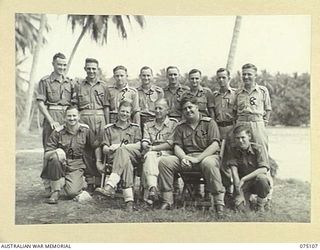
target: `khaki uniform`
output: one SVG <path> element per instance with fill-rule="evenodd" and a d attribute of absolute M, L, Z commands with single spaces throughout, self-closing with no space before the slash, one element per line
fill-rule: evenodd
<path fill-rule="evenodd" d="M 91 131 L 95 138 L 94 139 L 100 144 L 102 140 L 103 132 L 106 121 L 105 116 L 104 109 L 109 106 L 107 90 L 106 84 L 102 81 L 98 80 L 93 84 L 89 83 L 86 78 L 79 83 L 76 87 L 77 104 L 80 112 L 80 118 L 82 122 L 88 125 Z M 95 177 L 99 177 L 100 175 L 96 167 L 94 149 L 89 146 L 85 151 L 84 159 L 87 166 L 86 173 L 85 173 L 87 180 L 88 184 L 96 184 L 100 183 L 98 178 L 95 181 Z"/>
<path fill-rule="evenodd" d="M 266 198 L 270 191 L 271 187 L 270 178 L 271 180 L 269 169 L 268 158 L 262 146 L 252 142 L 247 151 L 245 151 L 235 147 L 232 148 L 228 157 L 227 165 L 230 167 L 235 166 L 238 170 L 238 174 L 240 179 L 245 176 L 251 173 L 259 168 L 268 168 L 268 174 L 261 174 L 256 177 L 255 178 L 245 182 L 242 188 L 244 195 L 244 197 L 248 203 L 249 198 L 251 194 L 256 194 L 262 199 Z M 237 192 L 236 201 L 236 205 L 239 205 L 241 203 L 242 199 L 239 192 Z"/>
<path fill-rule="evenodd" d="M 36 99 L 38 101 L 43 101 L 47 108 L 49 113 L 53 119 L 61 124 L 65 123 L 64 122 L 64 112 L 67 107 L 71 105 L 74 100 L 75 96 L 74 88 L 74 84 L 70 78 L 66 77 L 60 82 L 59 79 L 55 78 L 53 72 L 51 75 L 43 77 L 40 81 L 38 87 L 38 91 Z M 48 139 L 52 132 L 50 124 L 45 117 L 43 124 L 42 142 L 45 149 Z"/>
<path fill-rule="evenodd" d="M 169 156 L 161 158 L 159 165 L 159 181 L 160 189 L 163 193 L 164 202 L 171 204 L 173 203 L 172 191 L 173 189 L 173 177 L 176 172 L 191 171 L 201 171 L 206 179 L 206 189 L 213 194 L 215 205 L 224 205 L 224 194 L 225 190 L 221 182 L 219 152 L 214 155 L 211 155 L 202 160 L 200 163 L 189 167 L 182 166 L 178 157 L 174 156 Z M 207 117 L 201 117 L 199 123 L 196 128 L 192 129 L 189 124 L 184 121 L 178 124 L 175 130 L 173 144 L 181 147 L 187 155 L 196 156 L 200 154 L 215 141 L 220 144 L 220 136 L 218 128 L 215 121 L 211 118 Z"/>
<path fill-rule="evenodd" d="M 124 100 L 131 102 L 133 107 L 133 114 L 140 111 L 138 91 L 134 88 L 127 85 L 120 89 L 115 85 L 113 86 L 108 87 L 108 94 L 107 98 L 109 103 L 110 103 L 110 121 L 111 123 L 115 123 L 117 119 L 117 115 L 120 102 Z"/>
<path fill-rule="evenodd" d="M 147 142 L 154 146 L 162 144 L 167 143 L 172 146 L 173 142 L 173 132 L 178 122 L 176 119 L 172 118 L 166 117 L 161 127 L 157 127 L 155 120 L 145 124 L 142 142 Z M 147 191 L 151 187 L 157 187 L 157 181 L 159 173 L 158 164 L 161 158 L 168 155 L 172 155 L 172 150 L 168 150 L 164 151 L 150 151 L 144 156 L 143 173 L 142 178 L 144 187 Z"/>
<path fill-rule="evenodd" d="M 42 178 L 50 180 L 51 190 L 52 192 L 59 191 L 63 188 L 68 196 L 73 197 L 79 194 L 85 186 L 85 183 L 83 177 L 84 171 L 86 167 L 83 160 L 83 156 L 86 145 L 92 145 L 92 137 L 89 128 L 86 124 L 80 124 L 79 128 L 74 135 L 64 125 L 54 130 L 47 142 L 45 154 L 45 160 L 47 161 L 41 175 Z"/>
<path fill-rule="evenodd" d="M 103 146 L 105 145 L 110 146 L 114 144 L 119 144 L 121 145 L 114 153 L 107 156 L 109 163 L 113 162 L 112 165 L 112 172 L 106 184 L 110 185 L 114 188 L 120 180 L 121 176 L 123 181 L 122 183 L 124 198 L 126 202 L 133 200 L 132 189 L 133 185 L 134 173 L 134 167 L 138 164 L 141 157 L 140 148 L 140 144 L 135 144 L 141 140 L 141 131 L 139 125 L 134 123 L 129 123 L 127 127 L 123 129 L 117 126 L 117 124 L 108 124 L 105 128 L 102 145 Z M 125 195 L 129 193 L 128 197 Z"/>
<path fill-rule="evenodd" d="M 181 120 L 182 114 L 180 106 L 180 100 L 181 100 L 184 93 L 188 90 L 189 90 L 189 87 L 181 85 L 178 85 L 175 89 L 171 90 L 168 85 L 165 89 L 164 87 L 164 96 L 167 100 L 169 105 L 169 116 L 175 118 L 179 120 Z"/>
<path fill-rule="evenodd" d="M 202 115 L 205 116 L 209 117 L 210 116 L 209 109 L 213 108 L 214 107 L 213 98 L 213 94 L 211 90 L 209 88 L 200 86 L 196 93 L 191 92 L 191 90 L 187 90 L 183 95 L 183 97 L 187 96 L 192 97 L 196 97 L 198 102 L 199 110 Z"/>

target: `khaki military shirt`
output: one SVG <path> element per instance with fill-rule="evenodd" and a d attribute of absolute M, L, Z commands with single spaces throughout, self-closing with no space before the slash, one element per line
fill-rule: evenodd
<path fill-rule="evenodd" d="M 127 127 L 123 128 L 119 127 L 116 123 L 112 124 L 109 124 L 105 126 L 102 145 L 105 145 L 110 146 L 114 144 L 130 144 L 135 143 L 141 140 L 141 130 L 139 125 L 134 123 L 128 123 Z"/>
<path fill-rule="evenodd" d="M 73 81 L 69 78 L 68 77 L 64 77 L 61 82 L 54 76 L 54 72 L 51 75 L 43 77 L 40 81 L 38 87 L 38 91 L 36 99 L 39 101 L 43 101 L 46 105 L 61 105 L 66 106 L 71 105 L 75 98 L 74 85 Z"/>
<path fill-rule="evenodd" d="M 175 128 L 178 123 L 177 119 L 166 117 L 161 127 L 157 127 L 155 120 L 150 122 L 146 123 L 144 127 L 144 134 L 143 132 L 144 137 L 142 141 L 145 141 L 153 145 L 158 145 L 166 142 L 170 144 L 171 146 L 173 143 L 173 133 Z"/>
<path fill-rule="evenodd" d="M 141 110 L 141 114 L 151 115 L 154 116 L 155 108 L 155 102 L 159 99 L 164 97 L 164 93 L 162 89 L 162 88 L 153 85 L 147 90 L 143 89 L 141 85 L 137 90 L 138 90 L 139 100 L 139 105 Z"/>
<path fill-rule="evenodd" d="M 213 118 L 207 117 L 201 117 L 199 122 L 196 128 L 194 129 L 185 121 L 183 121 L 177 125 L 174 135 L 174 145 L 180 146 L 185 152 L 187 154 L 198 152 L 202 152 L 216 140 L 220 145 L 220 135 L 218 127 L 216 123 Z"/>
<path fill-rule="evenodd" d="M 69 131 L 65 125 L 63 125 L 54 130 L 48 140 L 47 145 L 45 150 L 46 152 L 54 150 L 60 148 L 64 150 L 68 159 L 73 160 L 78 159 L 82 159 L 86 144 L 87 145 L 94 146 L 94 141 L 92 141 L 93 137 L 91 136 L 90 131 L 88 125 L 84 124 L 80 124 L 79 128 L 75 134 Z"/>
<path fill-rule="evenodd" d="M 99 80 L 98 79 L 96 83 L 92 84 L 87 81 L 87 79 L 85 79 L 79 83 L 76 87 L 77 99 L 77 103 L 80 111 L 81 110 L 87 109 L 92 110 L 97 110 L 102 109 L 109 105 L 109 103 L 107 97 L 108 96 L 107 91 L 107 87 L 105 83 L 103 81 Z"/>
<path fill-rule="evenodd" d="M 196 97 L 198 102 L 199 110 L 200 112 L 206 116 L 210 116 L 208 109 L 214 107 L 213 98 L 213 94 L 211 90 L 209 88 L 200 86 L 196 93 L 191 92 L 191 89 L 186 91 L 183 95 L 183 97 L 187 96 L 192 97 Z"/>
<path fill-rule="evenodd" d="M 120 89 L 115 85 L 113 86 L 108 87 L 108 98 L 110 105 L 110 111 L 118 111 L 118 108 L 121 101 L 126 100 L 132 103 L 133 108 L 133 112 L 138 112 L 139 110 L 140 112 L 138 91 L 134 88 L 130 87 L 127 85 Z"/>
<path fill-rule="evenodd" d="M 234 166 L 237 167 L 239 176 L 241 178 L 251 173 L 256 170 L 256 169 L 265 167 L 265 168 L 269 169 L 268 160 L 266 154 L 261 145 L 255 143 L 251 143 L 248 149 L 246 150 L 245 151 L 239 148 L 235 147 L 235 146 L 230 149 L 230 153 L 227 158 L 227 166 L 232 167 L 230 166 Z"/>
<path fill-rule="evenodd" d="M 189 90 L 189 87 L 180 85 L 179 85 L 173 90 L 171 90 L 168 85 L 165 89 L 164 87 L 164 96 L 167 100 L 169 104 L 169 116 L 174 117 L 181 117 L 182 115 L 180 106 L 180 102 L 184 93 L 188 90 Z"/>
<path fill-rule="evenodd" d="M 262 86 L 256 84 L 255 88 L 249 93 L 245 88 L 240 88 L 242 89 L 237 90 L 236 95 L 235 107 L 233 108 L 237 111 L 237 116 L 243 116 L 254 115 L 261 118 L 265 115 L 265 111 L 272 111 L 271 104 L 269 93 L 266 87 Z"/>
<path fill-rule="evenodd" d="M 235 113 L 234 109 L 236 96 L 236 90 L 232 88 L 228 88 L 228 90 L 224 93 L 219 92 L 221 91 L 215 91 L 213 94 L 214 98 L 213 101 L 214 107 L 215 119 L 217 122 L 234 121 L 235 119 Z"/>

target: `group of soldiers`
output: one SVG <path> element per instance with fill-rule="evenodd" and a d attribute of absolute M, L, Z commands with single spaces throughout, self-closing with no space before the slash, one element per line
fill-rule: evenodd
<path fill-rule="evenodd" d="M 141 184 L 144 190 L 143 200 L 150 206 L 160 199 L 160 209 L 172 209 L 174 204 L 173 192 L 176 186 L 178 173 L 189 171 L 200 171 L 205 179 L 205 195 L 211 199 L 216 212 L 220 216 L 224 215 L 225 197 L 234 199 L 235 208 L 241 211 L 249 208 L 251 194 L 257 195 L 256 210 L 263 211 L 271 196 L 273 183 L 270 177 L 266 128 L 270 116 L 271 104 L 268 90 L 256 83 L 257 69 L 254 64 L 245 64 L 242 68 L 242 87 L 236 90 L 230 87 L 230 72 L 224 68 L 217 69 L 216 75 L 220 88 L 214 92 L 201 85 L 201 70 L 193 69 L 189 72 L 188 85 L 181 85 L 179 68 L 170 65 L 166 70 L 168 86 L 163 89 L 154 85 L 152 68 L 146 66 L 141 68 L 139 76 L 142 84 L 136 89 L 128 85 L 127 70 L 124 66 L 118 66 L 113 69 L 114 86 L 108 86 L 99 77 L 99 62 L 93 58 L 86 58 L 84 69 L 87 75 L 84 80 L 76 82 L 65 76 L 67 63 L 65 55 L 58 53 L 53 56 L 53 72 L 40 80 L 37 97 L 39 108 L 44 117 L 43 129 L 44 163 L 41 175 L 48 197 L 48 204 L 57 204 L 62 191 L 71 198 L 78 197 L 85 193 L 97 192 L 108 197 L 114 197 L 117 188 L 121 188 L 127 211 L 132 211 L 134 207 L 134 176 L 138 173 L 136 169 L 140 167 Z M 108 179 L 102 181 L 108 171 Z"/>

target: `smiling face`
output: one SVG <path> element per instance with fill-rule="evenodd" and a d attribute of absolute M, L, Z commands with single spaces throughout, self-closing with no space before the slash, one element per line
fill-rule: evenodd
<path fill-rule="evenodd" d="M 250 87 L 254 86 L 255 85 L 256 75 L 257 75 L 255 70 L 251 68 L 246 68 L 248 69 L 243 69 L 242 72 L 242 79 L 244 83 L 245 86 Z"/>
<path fill-rule="evenodd" d="M 151 84 L 153 77 L 152 73 L 150 69 L 144 69 L 142 70 L 141 71 L 141 72 L 139 76 L 142 83 L 142 85 L 147 85 Z"/>
<path fill-rule="evenodd" d="M 64 75 L 66 73 L 66 69 L 67 65 L 66 59 L 64 59 L 57 57 L 52 63 L 54 70 L 54 72 L 58 75 Z"/>
<path fill-rule="evenodd" d="M 93 80 L 97 78 L 98 67 L 97 63 L 91 62 L 87 62 L 89 63 L 86 63 L 84 68 L 87 74 L 87 78 L 91 80 Z"/>
<path fill-rule="evenodd" d="M 169 85 L 174 85 L 178 84 L 179 76 L 180 76 L 179 72 L 177 68 L 170 68 L 167 72 L 167 76 L 169 83 Z"/>
<path fill-rule="evenodd" d="M 65 115 L 65 119 L 67 126 L 72 127 L 77 125 L 80 119 L 79 113 L 77 109 L 73 108 L 68 110 L 67 110 Z"/>
<path fill-rule="evenodd" d="M 190 86 L 192 89 L 196 89 L 199 88 L 201 81 L 201 76 L 199 72 L 195 72 L 197 73 L 193 73 L 189 75 L 189 80 Z"/>
<path fill-rule="evenodd" d="M 251 137 L 250 134 L 243 130 L 239 133 L 235 135 L 235 140 L 236 144 L 240 149 L 244 150 L 248 149 L 250 145 L 250 141 Z"/>
<path fill-rule="evenodd" d="M 129 121 L 131 116 L 131 112 L 132 108 L 129 106 L 121 106 L 118 113 L 118 119 L 123 122 L 127 122 Z"/>
<path fill-rule="evenodd" d="M 196 119 L 199 115 L 199 110 L 198 105 L 196 105 L 188 101 L 182 107 L 182 111 L 184 116 L 186 120 L 191 120 Z"/>

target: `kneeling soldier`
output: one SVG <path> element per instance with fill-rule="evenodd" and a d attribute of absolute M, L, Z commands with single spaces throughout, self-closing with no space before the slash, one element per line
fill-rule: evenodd
<path fill-rule="evenodd" d="M 41 177 L 50 180 L 51 192 L 51 196 L 48 201 L 49 204 L 57 204 L 61 189 L 64 189 L 67 195 L 71 198 L 73 198 L 80 194 L 85 187 L 84 174 L 85 165 L 83 159 L 84 150 L 86 145 L 95 146 L 88 126 L 84 124 L 79 124 L 79 113 L 76 107 L 70 105 L 65 112 L 65 120 L 66 124 L 55 129 L 49 138 L 46 147 L 45 154 L 45 158 L 47 162 L 42 172 Z"/>
<path fill-rule="evenodd" d="M 131 102 L 125 101 L 120 102 L 117 123 L 106 125 L 103 137 L 103 141 L 100 148 L 96 148 L 97 168 L 101 173 L 105 173 L 105 166 L 102 162 L 103 154 L 108 158 L 108 162 L 112 164 L 112 172 L 107 181 L 105 187 L 97 188 L 96 191 L 104 195 L 113 197 L 115 193 L 115 189 L 121 178 L 122 178 L 123 197 L 126 203 L 126 209 L 132 212 L 134 199 L 133 194 L 134 166 L 138 164 L 141 157 L 140 149 L 141 147 L 141 134 L 140 125 L 130 122 L 130 118 L 133 111 Z"/>
<path fill-rule="evenodd" d="M 250 142 L 251 136 L 251 132 L 250 127 L 243 125 L 239 125 L 233 130 L 233 134 L 235 142 L 235 146 L 230 151 L 229 159 L 227 163 L 231 170 L 233 178 L 236 195 L 235 200 L 235 204 L 237 209 L 241 210 L 245 209 L 244 204 L 250 204 L 249 197 L 253 194 L 258 194 L 256 210 L 263 212 L 267 201 L 267 197 L 270 191 L 270 180 L 268 159 L 262 145 Z"/>

